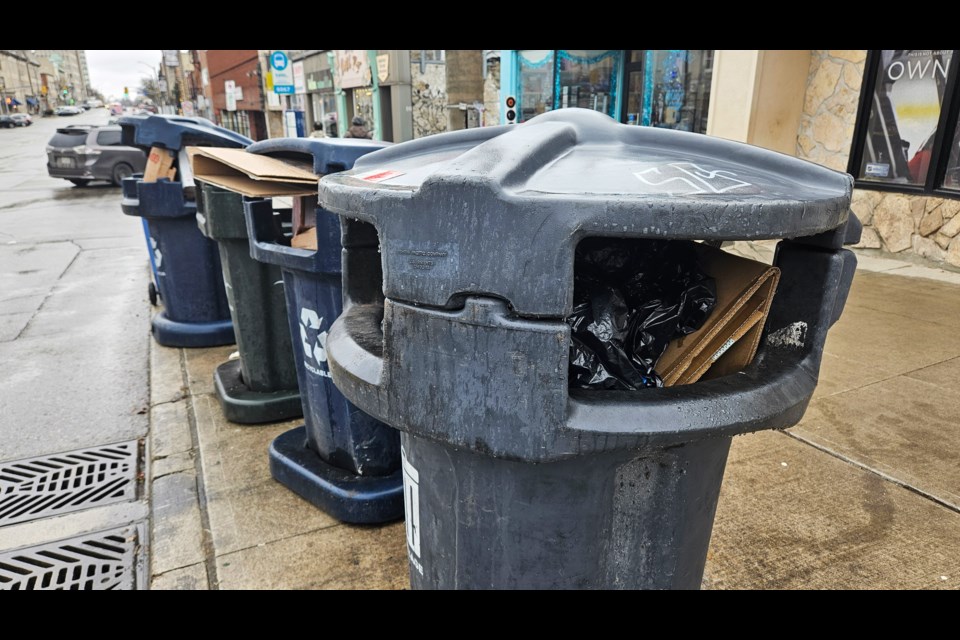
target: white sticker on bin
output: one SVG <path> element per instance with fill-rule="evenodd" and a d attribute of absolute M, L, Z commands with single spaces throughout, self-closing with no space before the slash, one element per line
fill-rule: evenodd
<path fill-rule="evenodd" d="M 407 460 L 405 450 L 401 448 L 402 475 L 404 495 L 405 523 L 407 542 L 409 551 L 408 555 L 412 565 L 423 575 L 423 568 L 419 561 L 420 553 L 420 527 L 419 492 L 419 473 Z"/>

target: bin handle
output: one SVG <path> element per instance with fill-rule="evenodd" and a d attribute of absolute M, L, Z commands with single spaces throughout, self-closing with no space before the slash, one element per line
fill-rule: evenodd
<path fill-rule="evenodd" d="M 365 319 L 370 317 L 369 308 L 373 305 L 352 304 L 348 302 L 341 314 L 330 328 L 326 344 L 328 363 L 335 380 L 341 377 L 355 385 L 366 387 L 371 391 L 375 389 L 379 390 L 383 386 L 384 370 L 384 358 L 361 345 L 351 329 L 363 326 Z"/>
<path fill-rule="evenodd" d="M 270 198 L 244 198 L 244 209 L 252 256 L 260 261 L 285 267 L 309 271 L 315 263 L 318 251 L 292 247 L 282 243 L 283 238 L 274 222 L 274 214 Z"/>
<path fill-rule="evenodd" d="M 771 428 L 787 428 L 797 423 L 802 416 L 817 383 L 817 376 L 812 373 L 819 366 L 819 351 L 798 356 L 768 353 L 739 373 L 721 378 L 638 393 L 593 391 L 581 394 L 572 389 L 568 399 L 565 427 L 574 431 L 612 436 L 652 436 L 672 438 L 682 442 L 696 435 L 724 436 Z"/>

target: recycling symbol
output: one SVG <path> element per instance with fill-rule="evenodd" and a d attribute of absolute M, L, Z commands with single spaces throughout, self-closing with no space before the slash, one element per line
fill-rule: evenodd
<path fill-rule="evenodd" d="M 159 271 L 162 267 L 162 261 L 163 257 L 158 245 L 157 241 L 152 237 L 150 237 L 150 244 L 152 249 L 155 262 L 155 268 Z"/>
<path fill-rule="evenodd" d="M 327 357 L 325 345 L 328 332 L 324 331 L 317 334 L 316 341 L 312 344 L 307 330 L 319 330 L 324 319 L 313 310 L 308 308 L 302 308 L 300 319 L 300 330 L 303 347 L 305 355 L 314 359 L 318 363 L 323 363 L 327 361 Z"/>

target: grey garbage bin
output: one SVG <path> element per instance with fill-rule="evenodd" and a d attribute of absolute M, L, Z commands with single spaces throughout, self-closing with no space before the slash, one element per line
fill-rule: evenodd
<path fill-rule="evenodd" d="M 411 583 L 416 588 L 699 588 L 729 445 L 734 434 L 795 425 L 815 389 L 825 336 L 843 309 L 857 261 L 841 244 L 858 240 L 860 225 L 849 209 L 853 181 L 848 175 L 763 149 L 691 133 L 621 125 L 593 111 L 566 109 L 539 116 L 525 125 L 440 134 L 361 157 L 352 171 L 326 177 L 320 184 L 320 205 L 342 216 L 344 312 L 331 328 L 326 345 L 333 381 L 351 402 L 400 431 Z M 584 238 L 644 238 L 694 240 L 780 239 L 776 254 L 780 283 L 755 360 L 740 372 L 687 385 L 617 392 L 568 388 L 571 329 L 564 320 L 572 311 L 575 249 Z M 379 250 L 383 271 L 367 266 Z"/>

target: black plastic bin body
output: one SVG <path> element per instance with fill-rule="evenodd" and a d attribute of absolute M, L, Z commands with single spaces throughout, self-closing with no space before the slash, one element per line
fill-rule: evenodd
<path fill-rule="evenodd" d="M 815 388 L 825 335 L 842 311 L 857 261 L 841 244 L 858 240 L 861 225 L 848 210 L 853 181 L 848 175 L 755 147 L 690 133 L 618 124 L 606 116 L 579 108 L 544 114 L 523 125 L 454 132 L 402 144 L 360 159 L 353 170 L 325 178 L 320 184 L 320 206 L 340 215 L 343 226 L 345 309 L 328 334 L 326 352 L 334 382 L 353 403 L 402 432 L 408 552 L 414 588 L 699 588 L 731 436 L 761 429 L 790 427 L 800 419 Z M 573 308 L 574 253 L 579 241 L 590 237 L 719 240 L 781 238 L 775 259 L 782 275 L 757 356 L 744 371 L 690 385 L 627 391 L 568 389 L 570 328 L 564 320 Z M 379 250 L 382 268 L 371 269 L 366 258 Z"/>
<path fill-rule="evenodd" d="M 226 418 L 235 423 L 254 424 L 290 419 L 303 415 L 287 318 L 287 310 L 280 268 L 251 258 L 242 194 L 197 180 L 197 222 L 204 236 L 216 242 L 218 246 L 224 281 L 239 357 L 219 365 L 214 373 L 214 387 Z"/>
<path fill-rule="evenodd" d="M 290 331 L 301 393 L 305 425 L 280 435 L 271 445 L 269 455 L 272 477 L 334 517 L 350 523 L 379 523 L 400 519 L 403 515 L 398 433 L 350 404 L 331 382 L 325 351 L 327 331 L 342 309 L 340 224 L 336 216 L 317 211 L 317 251 L 289 247 L 289 240 L 283 236 L 270 199 L 249 199 L 245 202 L 251 253 L 257 260 L 279 267 L 282 271 Z M 385 143 L 345 139 L 276 139 L 252 145 L 247 151 L 288 158 L 311 159 L 317 175 L 326 175 L 352 167 L 355 160 L 365 154 L 385 147 Z"/>
<path fill-rule="evenodd" d="M 155 182 L 145 183 L 141 175 L 124 180 L 122 206 L 124 214 L 146 218 L 160 295 L 165 308 L 152 319 L 153 336 L 161 345 L 179 347 L 204 347 L 234 343 L 235 338 L 224 287 L 219 253 L 216 243 L 204 237 L 196 225 L 196 203 L 186 198 L 182 183 L 163 178 Z M 252 141 L 231 131 L 217 127 L 203 118 L 152 115 L 148 116 L 128 116 L 120 119 L 123 144 L 142 148 L 149 153 L 151 148 L 158 147 L 177 153 L 186 146 L 213 146 L 244 147 Z"/>

